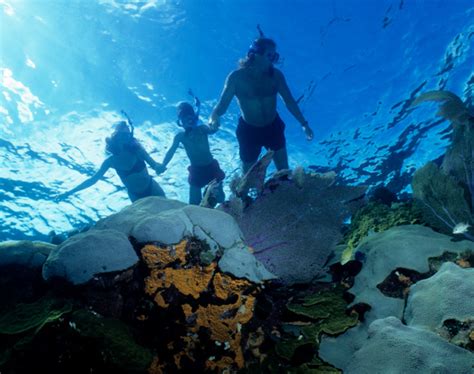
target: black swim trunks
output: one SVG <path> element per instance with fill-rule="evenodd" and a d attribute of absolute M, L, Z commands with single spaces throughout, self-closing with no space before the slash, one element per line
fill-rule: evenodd
<path fill-rule="evenodd" d="M 203 166 L 199 166 L 191 165 L 188 168 L 189 175 L 188 177 L 188 181 L 190 185 L 195 186 L 201 188 L 207 185 L 211 180 L 215 179 L 219 182 L 225 178 L 225 172 L 221 169 L 217 160 L 213 159 L 211 163 L 207 165 Z"/>
<path fill-rule="evenodd" d="M 243 162 L 255 162 L 260 154 L 262 147 L 275 151 L 284 148 L 286 144 L 286 140 L 284 134 L 285 124 L 277 114 L 275 120 L 270 124 L 263 127 L 259 127 L 251 125 L 244 121 L 242 117 L 240 117 L 236 133 L 239 144 L 239 149 L 240 157 Z"/>

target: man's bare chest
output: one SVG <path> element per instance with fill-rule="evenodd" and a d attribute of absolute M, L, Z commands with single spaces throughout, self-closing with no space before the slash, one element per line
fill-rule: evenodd
<path fill-rule="evenodd" d="M 242 79 L 240 83 L 237 87 L 237 97 L 250 99 L 254 98 L 258 98 L 271 96 L 275 96 L 277 93 L 277 84 L 275 80 L 269 77 L 255 78 L 249 77 L 244 78 L 246 79 Z"/>

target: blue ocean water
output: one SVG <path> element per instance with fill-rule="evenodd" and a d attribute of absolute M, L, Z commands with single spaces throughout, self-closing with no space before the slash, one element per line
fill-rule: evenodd
<path fill-rule="evenodd" d="M 409 106 L 415 95 L 429 90 L 444 89 L 456 93 L 470 105 L 474 106 L 474 5 L 471 0 L 350 0 L 159 0 L 137 1 L 104 0 L 0 0 L 0 239 L 46 239 L 51 229 L 59 232 L 82 227 L 130 204 L 126 192 L 114 170 L 94 186 L 58 203 L 51 197 L 72 187 L 93 174 L 105 157 L 104 142 L 113 122 L 121 118 L 119 110 L 125 110 L 136 123 L 136 136 L 156 160 L 161 160 L 176 131 L 175 108 L 177 102 L 190 99 L 187 92 L 190 87 L 203 101 L 202 120 L 206 120 L 222 89 L 225 78 L 245 54 L 251 41 L 258 35 L 257 24 L 277 42 L 282 61 L 279 66 L 315 133 L 315 141 L 306 142 L 299 126 L 280 101 L 279 111 L 287 126 L 286 133 L 291 166 L 301 165 L 316 170 L 334 170 L 349 183 L 375 185 L 383 183 L 398 193 L 410 193 L 410 178 L 416 168 L 442 155 L 449 138 L 449 123 L 435 116 L 437 106 L 427 104 L 415 109 Z M 238 108 L 234 101 L 222 122 L 222 128 L 211 140 L 212 151 L 229 177 L 240 171 L 235 131 Z M 176 154 L 167 171 L 156 179 L 169 197 L 187 201 L 188 190 L 185 152 L 181 150 Z"/>

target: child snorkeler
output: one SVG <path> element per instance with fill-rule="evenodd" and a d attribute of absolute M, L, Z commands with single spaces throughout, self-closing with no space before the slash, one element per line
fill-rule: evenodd
<path fill-rule="evenodd" d="M 207 135 L 213 134 L 217 131 L 218 127 L 210 127 L 199 122 L 199 118 L 200 100 L 190 92 L 189 93 L 194 97 L 197 110 L 195 113 L 193 106 L 187 102 L 182 102 L 177 106 L 178 126 L 182 127 L 184 130 L 175 135 L 173 142 L 166 154 L 163 160 L 161 169 L 156 169 L 157 173 L 164 171 L 174 155 L 179 145 L 182 144 L 185 150 L 191 164 L 188 168 L 189 175 L 188 180 L 190 185 L 189 196 L 189 203 L 196 205 L 200 204 L 202 197 L 202 193 L 201 189 L 210 183 L 211 181 L 215 180 L 219 183 L 215 188 L 215 196 L 217 204 L 223 202 L 225 198 L 222 185 L 225 174 L 220 167 L 218 161 L 214 159 L 211 153 Z"/>

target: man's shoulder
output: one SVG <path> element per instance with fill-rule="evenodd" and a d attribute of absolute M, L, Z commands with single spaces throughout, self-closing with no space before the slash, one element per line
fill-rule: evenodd
<path fill-rule="evenodd" d="M 103 164 L 104 165 L 112 165 L 114 161 L 116 158 L 116 156 L 112 154 L 113 155 L 109 155 L 104 159 Z"/>
<path fill-rule="evenodd" d="M 282 71 L 274 67 L 273 68 L 273 75 L 277 78 L 284 78 L 284 75 Z"/>
<path fill-rule="evenodd" d="M 178 131 L 180 132 L 176 133 L 174 137 L 175 141 L 181 141 L 185 135 L 185 132 L 183 131 Z"/>
<path fill-rule="evenodd" d="M 232 71 L 228 76 L 228 82 L 235 82 L 235 81 L 240 79 L 245 73 L 243 70 L 243 68 L 239 68 L 237 69 Z"/>

